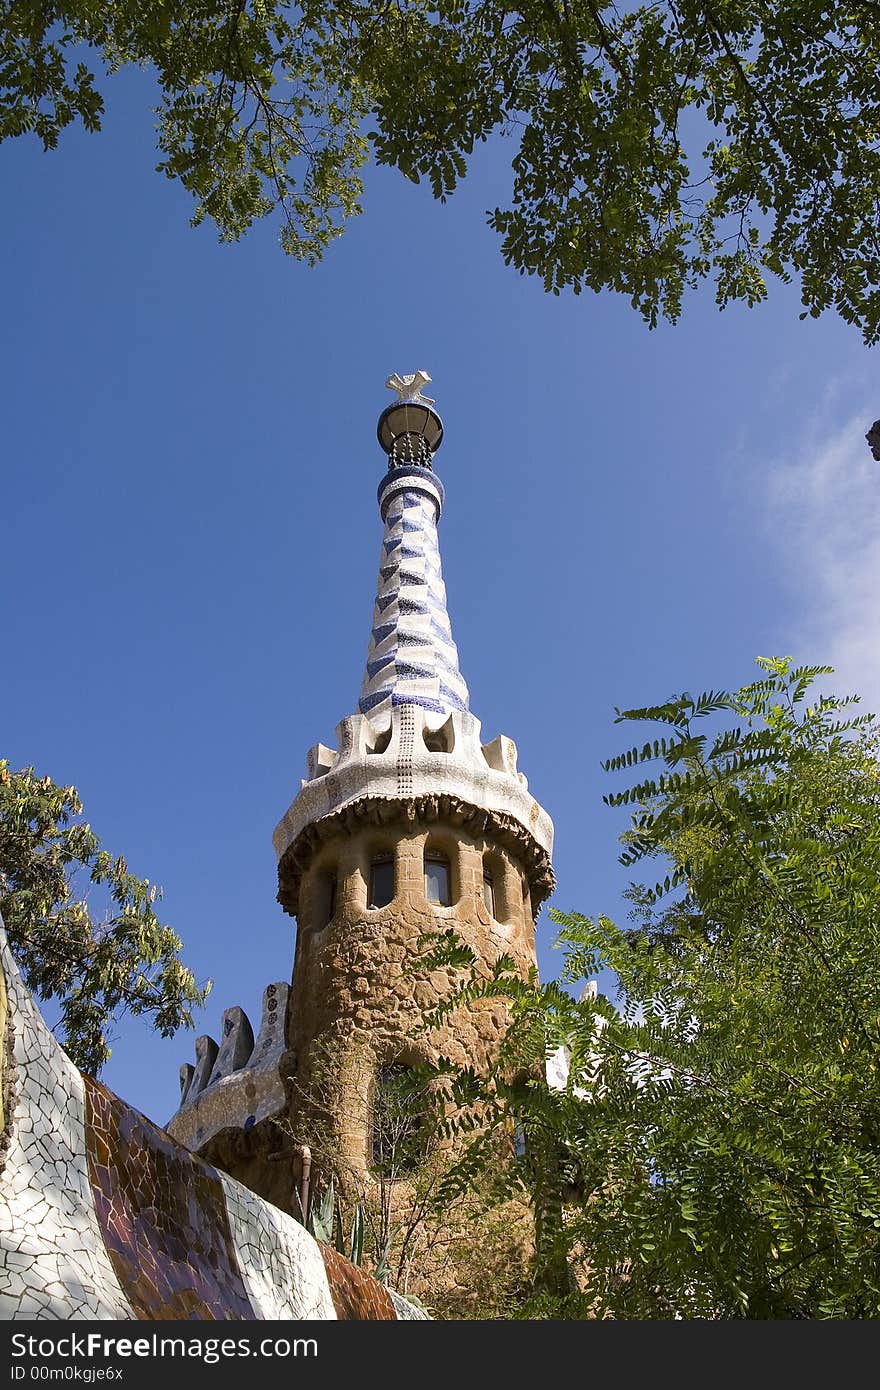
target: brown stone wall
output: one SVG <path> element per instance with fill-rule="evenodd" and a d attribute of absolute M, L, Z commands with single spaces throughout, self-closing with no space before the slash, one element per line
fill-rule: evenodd
<path fill-rule="evenodd" d="M 196 1151 L 206 1162 L 230 1175 L 269 1202 L 292 1215 L 299 1217 L 295 1191 L 297 1183 L 296 1160 L 289 1135 L 271 1119 L 246 1131 L 232 1127 L 221 1130 Z"/>
<path fill-rule="evenodd" d="M 416 956 L 421 935 L 452 928 L 472 949 L 488 971 L 499 955 L 510 954 L 523 975 L 536 963 L 531 899 L 523 871 L 506 847 L 489 840 L 476 840 L 450 824 L 373 825 L 323 842 L 301 878 L 289 1041 L 296 1094 L 308 1093 L 312 1057 L 329 1047 L 355 1098 L 365 1096 L 364 1061 L 372 1070 L 389 1060 L 416 1062 L 446 1055 L 458 1063 L 484 1068 L 494 1055 L 507 1023 L 504 1001 L 480 1001 L 468 1011 L 461 1010 L 428 1035 L 418 1030 L 423 1017 L 445 994 L 455 974 L 442 969 L 425 977 L 408 975 L 406 967 Z M 444 853 L 451 863 L 451 906 L 430 903 L 425 896 L 423 858 L 426 846 Z M 367 907 L 370 861 L 382 852 L 394 855 L 396 886 L 394 901 L 380 910 Z M 368 1165 L 368 1105 L 344 1105 L 346 1117 L 361 1110 L 360 1124 L 347 1119 L 340 1137 L 345 1161 L 357 1167 Z M 494 879 L 496 917 L 491 916 L 483 901 L 484 855 Z M 327 921 L 328 885 L 335 875 L 337 885 L 334 914 Z"/>

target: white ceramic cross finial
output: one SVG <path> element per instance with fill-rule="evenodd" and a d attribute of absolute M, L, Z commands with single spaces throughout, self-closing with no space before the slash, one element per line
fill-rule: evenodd
<path fill-rule="evenodd" d="M 431 380 L 430 376 L 423 369 L 411 374 L 401 375 L 394 373 L 387 379 L 385 384 L 387 388 L 396 391 L 401 402 L 406 403 L 433 405 L 435 401 L 422 395 L 422 388 L 428 384 Z"/>

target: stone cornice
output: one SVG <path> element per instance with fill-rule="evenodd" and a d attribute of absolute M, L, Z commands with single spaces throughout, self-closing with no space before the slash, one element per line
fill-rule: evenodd
<path fill-rule="evenodd" d="M 348 804 L 340 810 L 306 825 L 281 855 L 278 868 L 279 882 L 278 900 L 289 915 L 297 914 L 301 878 L 319 846 L 340 835 L 350 835 L 368 826 L 388 826 L 393 824 L 430 825 L 439 822 L 462 831 L 475 839 L 486 838 L 511 852 L 523 868 L 528 879 L 534 915 L 554 888 L 555 880 L 548 853 L 516 818 L 506 813 L 477 806 L 453 794 L 430 793 L 407 798 L 368 796 Z"/>

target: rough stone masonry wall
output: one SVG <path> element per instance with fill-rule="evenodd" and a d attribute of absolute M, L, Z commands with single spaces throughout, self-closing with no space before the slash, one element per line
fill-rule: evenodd
<path fill-rule="evenodd" d="M 369 1167 L 369 1106 L 365 1098 L 364 1058 L 372 1071 L 389 1060 L 412 1064 L 444 1055 L 459 1063 L 485 1068 L 495 1055 L 508 1021 L 504 1001 L 488 1000 L 458 1012 L 428 1034 L 420 1031 L 421 1020 L 447 992 L 456 973 L 444 969 L 424 976 L 407 974 L 422 935 L 452 928 L 471 947 L 487 972 L 500 954 L 510 954 L 523 976 L 536 964 L 531 898 L 528 881 L 508 850 L 487 839 L 478 840 L 447 824 L 415 825 L 375 826 L 324 842 L 301 881 L 289 1041 L 297 1094 L 308 1093 L 314 1049 L 330 1049 L 353 1099 L 344 1106 L 347 1120 L 339 1137 L 344 1161 L 358 1169 Z M 425 847 L 443 853 L 451 862 L 451 907 L 427 901 L 424 884 Z M 373 910 L 367 907 L 370 862 L 382 852 L 394 855 L 396 895 L 388 906 Z M 496 916 L 491 915 L 483 900 L 484 866 L 493 872 Z M 326 921 L 327 884 L 336 878 L 335 911 Z"/>

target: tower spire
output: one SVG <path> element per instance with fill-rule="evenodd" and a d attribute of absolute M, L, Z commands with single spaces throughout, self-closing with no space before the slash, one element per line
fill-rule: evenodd
<path fill-rule="evenodd" d="M 386 382 L 398 398 L 381 415 L 377 432 L 389 464 L 377 491 L 384 532 L 369 655 L 358 711 L 339 720 L 333 748 L 317 742 L 307 752 L 305 777 L 272 836 L 278 859 L 278 900 L 298 924 L 289 1008 L 275 983 L 267 991 L 266 1018 L 247 1066 L 238 1066 L 237 1012 L 224 1021 L 224 1045 L 211 1044 L 208 1072 L 185 1068 L 186 1100 L 173 1124 L 203 1155 L 289 1210 L 295 1174 L 304 1182 L 300 1160 L 288 1146 L 292 1167 L 279 1162 L 276 1120 L 286 1115 L 287 1134 L 307 1134 L 316 1114 L 328 1123 L 348 1171 L 364 1176 L 384 1171 L 374 1126 L 375 1102 L 389 1069 L 452 1056 L 486 1068 L 497 1058 L 506 1024 L 503 1010 L 457 1010 L 453 1019 L 423 1028 L 417 1026 L 442 998 L 446 979 L 416 980 L 406 966 L 426 932 L 455 930 L 487 972 L 503 953 L 524 980 L 536 967 L 534 923 L 539 906 L 553 889 L 551 818 L 530 793 L 512 740 L 501 734 L 483 743 L 480 722 L 471 712 L 448 619 L 436 538 L 444 490 L 432 466 L 444 429 L 432 401 L 421 393 L 431 378 L 421 371 Z M 320 1083 L 329 1064 L 333 1098 Z"/>
<path fill-rule="evenodd" d="M 415 704 L 438 716 L 468 710 L 468 689 L 461 674 L 446 605 L 437 530 L 444 499 L 443 485 L 433 470 L 433 457 L 443 438 L 443 426 L 431 400 L 420 393 L 431 379 L 424 370 L 404 376 L 392 374 L 385 383 L 399 398 L 381 414 L 377 430 L 379 441 L 388 457 L 388 469 L 379 486 L 378 499 L 384 530 L 370 641 L 359 703 L 360 713 L 382 723 L 395 705 Z"/>

